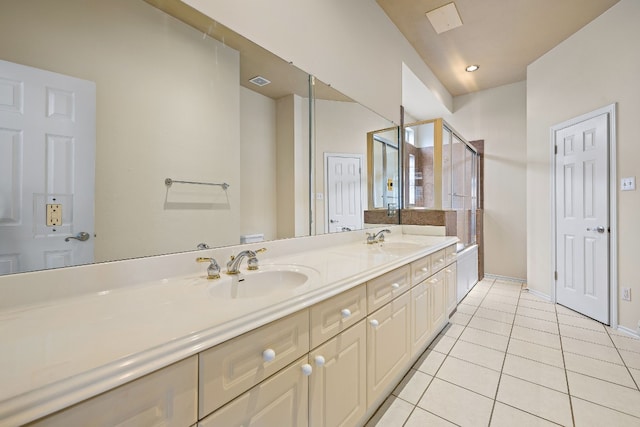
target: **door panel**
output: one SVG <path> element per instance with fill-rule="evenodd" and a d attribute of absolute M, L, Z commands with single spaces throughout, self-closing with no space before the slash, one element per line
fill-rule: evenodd
<path fill-rule="evenodd" d="M 604 323 L 609 323 L 609 225 L 608 114 L 603 114 L 555 131 L 555 141 L 557 148 L 555 171 L 556 177 L 556 262 L 558 275 L 556 286 L 557 302 Z"/>
<path fill-rule="evenodd" d="M 359 157 L 337 156 L 328 156 L 326 159 L 327 178 L 328 230 L 330 232 L 337 232 L 361 229 L 363 225 L 361 196 L 362 198 L 361 177 L 361 160 Z"/>

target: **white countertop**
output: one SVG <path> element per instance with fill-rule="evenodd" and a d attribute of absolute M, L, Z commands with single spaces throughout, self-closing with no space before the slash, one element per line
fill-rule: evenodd
<path fill-rule="evenodd" d="M 407 242 L 420 245 L 410 249 L 387 252 L 378 245 L 368 245 L 362 240 L 303 251 L 294 238 L 286 242 L 293 249 L 289 255 L 278 249 L 272 258 L 268 252 L 259 255 L 261 265 L 296 264 L 314 269 L 317 273 L 307 285 L 293 294 L 273 294 L 258 298 L 223 300 L 212 297 L 208 289 L 217 282 L 203 280 L 206 264 L 198 265 L 199 273 L 150 281 L 125 287 L 117 287 L 97 292 L 57 299 L 51 302 L 17 306 L 0 311 L 0 425 L 15 425 L 30 421 L 142 376 L 248 331 L 321 301 L 388 271 L 457 242 L 456 237 L 425 236 L 400 234 L 387 238 L 387 242 Z M 262 245 L 268 248 L 279 242 L 267 242 Z M 237 252 L 249 245 L 233 248 Z"/>

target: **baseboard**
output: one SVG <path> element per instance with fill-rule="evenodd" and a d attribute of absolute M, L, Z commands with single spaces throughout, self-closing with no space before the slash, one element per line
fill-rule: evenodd
<path fill-rule="evenodd" d="M 517 278 L 506 276 L 497 275 L 485 273 L 484 278 L 485 279 L 491 279 L 505 281 L 509 281 L 513 282 L 522 283 L 520 284 L 526 283 L 526 280 L 521 278 Z"/>
<path fill-rule="evenodd" d="M 631 329 L 623 326 L 618 325 L 617 330 L 626 334 L 630 335 L 631 337 L 640 338 L 640 334 L 639 334 Z"/>

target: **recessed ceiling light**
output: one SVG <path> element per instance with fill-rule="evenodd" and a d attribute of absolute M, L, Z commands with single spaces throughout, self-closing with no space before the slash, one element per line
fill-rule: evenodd
<path fill-rule="evenodd" d="M 261 76 L 256 76 L 252 78 L 249 81 L 254 84 L 261 87 L 271 83 L 271 81 Z"/>
<path fill-rule="evenodd" d="M 476 71 L 480 68 L 479 65 L 471 65 L 469 66 L 468 66 L 464 69 L 468 72 L 472 72 Z"/>

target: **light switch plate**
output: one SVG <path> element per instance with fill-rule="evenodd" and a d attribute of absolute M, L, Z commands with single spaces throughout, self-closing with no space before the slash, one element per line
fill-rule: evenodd
<path fill-rule="evenodd" d="M 621 191 L 631 191 L 635 190 L 635 177 L 626 177 L 621 179 Z"/>
<path fill-rule="evenodd" d="M 60 226 L 62 223 L 62 204 L 47 204 L 46 215 L 46 225 L 50 227 L 55 226 Z"/>

